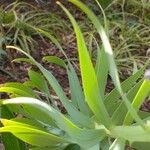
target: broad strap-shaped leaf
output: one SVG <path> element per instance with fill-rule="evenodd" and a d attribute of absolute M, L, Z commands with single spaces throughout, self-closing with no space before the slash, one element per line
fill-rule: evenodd
<path fill-rule="evenodd" d="M 143 67 L 134 74 L 127 79 L 121 83 L 122 90 L 126 93 L 136 84 L 136 82 L 141 76 L 144 72 L 145 67 Z M 105 98 L 104 102 L 106 107 L 109 112 L 109 113 L 113 113 L 108 110 L 112 109 L 112 103 L 116 103 L 116 99 L 117 101 L 120 97 L 120 94 L 117 89 L 118 88 L 114 88 L 109 94 L 105 96 Z"/>
<path fill-rule="evenodd" d="M 56 123 L 58 127 L 64 131 L 68 136 L 69 134 L 69 138 L 66 137 L 68 141 L 69 141 L 80 144 L 83 147 L 91 147 L 100 142 L 106 135 L 106 130 L 104 126 L 99 126 L 99 128 L 95 130 L 91 129 L 82 129 L 78 127 L 74 124 L 72 122 L 59 112 L 53 108 L 42 102 L 36 99 L 23 97 L 21 98 L 15 98 L 7 100 L 2 101 L 1 103 L 4 105 L 16 104 L 17 105 L 19 104 L 25 107 L 23 108 L 26 109 L 25 105 L 26 106 L 29 106 L 30 104 L 31 109 L 30 113 L 35 107 L 44 117 L 49 116 L 49 118 L 55 120 Z M 32 125 L 26 124 L 26 128 L 27 127 Z M 24 129 L 18 128 L 20 129 L 19 132 Z M 17 126 L 20 126 L 17 121 Z M 9 128 L 9 130 L 13 130 L 11 129 Z M 39 130 L 39 129 L 40 128 L 36 129 Z M 6 128 L 5 132 L 7 130 Z M 14 128 L 14 125 L 13 126 Z"/>
<path fill-rule="evenodd" d="M 4 126 L 5 127 L 0 128 L 0 132 L 2 133 L 6 132 L 10 132 L 11 133 L 20 139 L 23 140 L 23 141 L 36 146 L 55 146 L 60 143 L 64 142 L 68 142 L 62 138 L 57 136 L 41 130 L 37 129 L 35 128 L 37 127 L 27 125 L 22 123 L 23 124 L 18 124 L 18 122 L 17 121 L 15 125 L 15 121 L 5 120 L 7 119 L 1 119 L 1 121 Z M 12 126 L 11 124 L 12 122 Z"/>
<path fill-rule="evenodd" d="M 80 111 L 88 116 L 89 116 L 89 108 L 86 102 L 85 103 L 85 99 L 82 88 L 81 87 L 78 77 L 75 70 L 71 64 L 69 63 L 67 68 L 67 72 L 68 76 L 70 89 L 71 93 L 71 98 L 72 102 Z"/>
<path fill-rule="evenodd" d="M 81 131 L 80 128 L 79 128 L 63 115 L 52 107 L 43 102 L 33 98 L 23 97 L 19 97 L 21 98 L 14 98 L 2 101 L 1 102 L 2 105 L 16 105 L 20 104 L 25 110 L 27 110 L 32 117 L 33 115 L 33 118 L 38 118 L 40 122 L 41 121 L 51 125 L 52 124 L 52 120 L 55 120 L 58 126 L 63 130 L 69 133 L 71 136 L 72 132 L 79 133 Z M 42 118 L 42 116 L 43 116 L 45 117 Z M 41 117 L 37 117 L 38 116 L 39 116 Z M 38 112 L 39 110 L 39 114 Z"/>
<path fill-rule="evenodd" d="M 132 103 L 133 108 L 134 108 L 137 112 L 144 101 L 147 96 L 149 95 L 150 89 L 150 81 L 147 79 L 145 79 L 142 84 L 135 97 Z M 130 125 L 133 121 L 134 119 L 129 112 L 128 112 L 125 118 L 124 123 L 126 125 Z"/>
<path fill-rule="evenodd" d="M 45 94 L 46 94 L 46 96 L 50 99 L 52 99 L 49 91 L 48 85 L 44 77 L 39 73 L 32 70 L 29 70 L 28 73 L 29 77 L 31 81 L 35 86 L 35 87 Z"/>
<path fill-rule="evenodd" d="M 130 143 L 135 142 L 150 142 L 150 126 L 149 124 L 145 124 L 146 128 L 147 129 L 145 129 L 138 125 L 132 126 L 117 126 L 112 128 L 111 132 L 112 136 L 116 137 L 117 138 L 121 138 L 126 140 L 130 142 Z"/>
<path fill-rule="evenodd" d="M 101 96 L 99 92 L 99 88 L 97 80 L 95 71 L 89 55 L 84 38 L 79 26 L 73 17 L 68 10 L 59 3 L 58 3 L 66 13 L 71 21 L 74 28 L 74 30 L 76 34 L 77 43 L 79 56 L 80 65 L 82 81 L 85 98 L 89 106 L 93 112 L 102 124 L 104 124 L 108 129 L 111 125 L 110 120 L 110 118 L 104 104 Z"/>
<path fill-rule="evenodd" d="M 59 112 L 52 107 L 45 103 L 36 99 L 32 98 L 25 97 L 21 97 L 19 98 L 14 98 L 2 101 L 1 100 L 1 105 L 20 105 L 34 118 L 42 122 L 43 123 L 50 125 L 53 125 L 53 119 L 56 122 L 57 126 L 58 126 L 63 130 L 67 132 L 71 135 L 71 134 L 75 132 L 75 133 L 79 133 L 80 132 L 80 128 L 79 128 L 75 125 L 69 120 Z"/>
<path fill-rule="evenodd" d="M 121 89 L 121 84 L 119 79 L 119 75 L 118 74 L 117 69 L 114 58 L 113 53 L 109 40 L 105 31 L 99 20 L 96 16 L 88 7 L 78 0 L 68 0 L 77 6 L 84 12 L 88 15 L 89 18 L 92 22 L 97 30 L 97 31 L 99 34 L 103 44 L 109 68 L 109 72 L 114 84 L 121 96 L 125 103 L 128 110 L 132 116 L 140 125 L 144 127 L 144 123 L 140 118 L 137 113 L 133 108 L 129 101 L 128 100 L 126 96 L 126 94 L 124 94 L 122 88 Z"/>
<path fill-rule="evenodd" d="M 66 96 L 63 90 L 60 85 L 56 79 L 52 74 L 52 73 L 44 68 L 41 64 L 36 61 L 35 60 L 35 59 L 25 52 L 19 48 L 12 46 L 7 46 L 7 48 L 14 49 L 26 55 L 39 69 L 43 74 L 43 75 L 47 80 L 48 82 L 52 87 L 62 103 L 66 109 L 68 113 L 72 118 L 74 120 L 79 124 L 85 126 L 83 127 L 87 127 L 90 128 L 94 126 L 94 124 L 89 117 L 88 117 L 76 109 L 69 100 Z"/>
<path fill-rule="evenodd" d="M 69 77 L 69 82 L 71 93 L 71 98 L 72 102 L 75 106 L 78 109 L 83 113 L 87 115 L 89 114 L 88 108 L 84 100 L 84 96 L 80 84 L 78 77 L 73 67 L 69 61 L 70 60 L 66 60 L 68 61 L 68 67 L 65 62 L 65 61 L 55 56 L 46 56 L 42 59 L 44 60 L 58 65 L 66 69 L 67 69 L 68 79 Z"/>
<path fill-rule="evenodd" d="M 98 82 L 99 86 L 100 92 L 103 98 L 104 98 L 106 85 L 107 82 L 108 72 L 109 71 L 107 61 L 104 50 L 103 46 L 100 51 L 100 47 L 98 45 L 97 50 L 98 48 L 97 52 L 98 50 L 97 55 L 96 65 L 95 69 Z"/>
<path fill-rule="evenodd" d="M 29 97 L 38 98 L 38 94 L 37 96 L 32 89 L 26 86 L 21 83 L 15 82 L 11 82 L 3 84 L 0 88 L 0 92 L 5 92 L 17 95 L 18 96 L 24 96 Z"/>
<path fill-rule="evenodd" d="M 125 106 L 125 105 L 124 101 L 120 101 L 119 103 L 119 99 L 117 99 L 116 104 L 116 106 L 112 105 L 112 107 L 116 108 L 112 110 L 114 110 L 112 113 L 112 119 L 111 117 L 112 122 L 116 125 L 122 125 L 126 115 L 128 111 L 128 110 Z M 132 102 L 140 87 L 143 81 L 144 80 L 140 80 L 133 88 L 131 88 L 127 94 L 128 99 L 132 104 Z"/>
<path fill-rule="evenodd" d="M 24 142 L 17 138 L 13 135 L 10 133 L 2 133 L 2 141 L 4 145 L 5 149 L 6 150 L 15 150 L 13 149 L 18 150 L 26 150 L 26 146 Z M 3 117 L 4 118 L 10 119 L 14 117 L 14 114 L 11 112 L 7 106 L 0 106 L 2 107 L 1 109 L 1 113 L 2 117 L 1 118 Z"/>

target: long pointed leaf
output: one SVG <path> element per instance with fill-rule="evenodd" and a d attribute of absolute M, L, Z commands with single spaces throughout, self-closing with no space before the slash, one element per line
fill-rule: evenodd
<path fill-rule="evenodd" d="M 90 58 L 86 45 L 85 41 L 79 26 L 78 25 L 73 17 L 68 10 L 59 3 L 58 3 L 66 13 L 71 21 L 75 31 L 77 40 L 78 49 L 80 64 L 81 74 L 83 86 L 83 88 L 86 100 L 89 106 L 99 120 L 100 121 L 108 128 L 111 126 L 110 119 L 110 118 L 107 112 L 101 96 L 99 92 L 99 88 L 96 76 L 95 71 Z M 90 72 L 90 76 L 89 74 Z"/>
<path fill-rule="evenodd" d="M 62 138 L 59 137 L 43 131 L 44 130 L 41 130 L 34 128 L 34 125 L 33 127 L 22 123 L 23 124 L 21 124 L 16 123 L 15 125 L 15 121 L 11 121 L 7 120 L 5 119 L 1 119 L 1 121 L 4 126 L 5 127 L 0 128 L 0 132 L 2 133 L 7 132 L 9 132 L 13 134 L 17 137 L 30 144 L 38 146 L 45 146 L 54 145 L 54 146 L 62 142 L 68 142 L 66 141 Z M 9 123 L 9 125 L 6 124 Z M 11 123 L 11 122 L 12 122 L 12 126 Z"/>
<path fill-rule="evenodd" d="M 84 12 L 86 13 L 94 25 L 98 32 L 102 41 L 107 59 L 109 68 L 109 71 L 114 84 L 116 87 L 121 96 L 125 103 L 128 110 L 132 116 L 140 125 L 144 127 L 144 123 L 140 118 L 137 113 L 133 108 L 129 101 L 128 100 L 126 96 L 123 92 L 121 86 L 118 74 L 116 65 L 114 59 L 113 52 L 108 38 L 100 22 L 93 12 L 91 10 L 78 0 L 68 0 L 77 6 Z"/>
<path fill-rule="evenodd" d="M 7 46 L 8 50 L 10 47 L 10 49 L 14 49 L 18 51 L 19 51 L 27 56 L 39 69 L 43 74 L 56 93 L 58 96 L 60 100 L 61 101 L 68 112 L 69 114 L 72 118 L 74 120 L 79 124 L 85 126 L 89 128 L 93 127 L 94 125 L 90 118 L 85 115 L 77 110 L 71 103 L 68 99 L 64 93 L 64 92 L 60 85 L 56 79 L 52 74 L 51 72 L 47 70 L 32 57 L 28 54 L 19 48 L 12 46 Z"/>

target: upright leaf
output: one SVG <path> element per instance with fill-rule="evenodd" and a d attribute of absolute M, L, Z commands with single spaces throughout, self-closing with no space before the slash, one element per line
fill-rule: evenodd
<path fill-rule="evenodd" d="M 27 56 L 32 62 L 33 63 L 36 65 L 43 74 L 44 76 L 47 80 L 50 85 L 51 85 L 55 92 L 58 96 L 61 102 L 62 102 L 68 113 L 72 118 L 74 120 L 79 124 L 85 126 L 89 128 L 93 127 L 94 123 L 92 122 L 90 118 L 85 115 L 77 110 L 68 99 L 65 94 L 63 90 L 60 85 L 56 79 L 52 74 L 52 73 L 44 68 L 41 64 L 36 61 L 35 60 L 35 59 L 25 52 L 19 48 L 12 46 L 7 46 L 7 48 L 15 49 L 15 50 L 19 51 Z"/>
<path fill-rule="evenodd" d="M 71 93 L 71 97 L 72 101 L 77 108 L 83 113 L 89 116 L 89 109 L 85 101 L 85 99 L 82 88 L 81 87 L 78 77 L 72 65 L 70 63 L 68 69 L 67 67 L 67 72 L 69 80 L 70 89 Z"/>
<path fill-rule="evenodd" d="M 70 20 L 71 21 L 75 31 L 77 40 L 78 49 L 80 65 L 82 81 L 85 98 L 89 106 L 101 123 L 103 123 L 108 129 L 111 125 L 110 122 L 110 118 L 108 114 L 104 104 L 101 96 L 99 92 L 99 88 L 96 76 L 95 71 L 90 58 L 86 45 L 85 41 L 79 26 L 78 25 L 73 17 L 68 10 L 59 3 L 57 3 L 61 6 L 68 16 Z"/>
<path fill-rule="evenodd" d="M 98 32 L 102 41 L 104 47 L 105 53 L 107 60 L 109 68 L 109 72 L 114 84 L 116 87 L 121 96 L 125 103 L 128 110 L 132 116 L 140 125 L 144 127 L 144 123 L 140 118 L 137 113 L 133 108 L 128 100 L 126 96 L 126 94 L 124 94 L 122 89 L 121 86 L 118 74 L 117 69 L 114 58 L 112 49 L 108 38 L 106 33 L 105 32 L 103 27 L 98 19 L 92 11 L 81 2 L 78 0 L 68 0 L 79 7 L 82 11 L 86 13 L 94 25 Z"/>

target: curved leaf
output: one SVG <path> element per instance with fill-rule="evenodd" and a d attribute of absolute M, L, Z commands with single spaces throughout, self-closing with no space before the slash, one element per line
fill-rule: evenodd
<path fill-rule="evenodd" d="M 99 92 L 99 88 L 97 80 L 95 71 L 90 58 L 86 45 L 84 38 L 80 29 L 80 28 L 75 20 L 68 10 L 62 5 L 58 2 L 58 3 L 66 13 L 71 21 L 75 31 L 77 40 L 78 49 L 80 64 L 81 74 L 83 86 L 84 94 L 85 94 L 85 98 L 89 106 L 96 116 L 98 120 L 102 123 L 107 127 L 111 127 L 110 118 L 104 104 L 101 96 Z"/>
<path fill-rule="evenodd" d="M 5 127 L 0 128 L 0 131 L 1 133 L 8 132 L 12 133 L 14 135 L 25 142 L 26 142 L 33 145 L 38 146 L 50 146 L 50 145 L 54 146 L 60 143 L 65 142 L 67 142 L 62 138 L 49 133 L 45 132 L 42 130 L 37 129 L 33 127 L 22 123 L 23 124 L 21 124 L 16 123 L 15 125 L 15 121 L 11 121 L 7 120 L 5 119 L 1 119 L 1 121 L 4 126 Z M 6 124 L 9 123 L 9 125 Z M 11 122 L 12 122 L 12 126 L 11 123 Z"/>

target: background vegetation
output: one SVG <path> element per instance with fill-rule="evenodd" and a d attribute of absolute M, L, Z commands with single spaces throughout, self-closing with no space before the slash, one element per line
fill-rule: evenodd
<path fill-rule="evenodd" d="M 5 150 L 50 150 L 108 150 L 121 150 L 134 148 L 138 150 L 148 150 L 150 145 L 149 112 L 149 103 L 148 99 L 150 90 L 150 71 L 147 69 L 149 65 L 149 51 L 150 39 L 149 35 L 150 31 L 149 24 L 150 17 L 149 9 L 150 5 L 149 1 L 139 0 L 107 0 L 83 1 L 83 3 L 78 0 L 70 0 L 61 3 L 53 1 L 34 1 L 30 2 L 26 1 L 17 1 L 12 3 L 5 0 L 0 9 L 0 63 L 1 61 L 0 69 L 2 76 L 2 80 L 0 74 L 1 120 L 1 126 L 0 130 L 2 139 L 1 143 Z"/>

